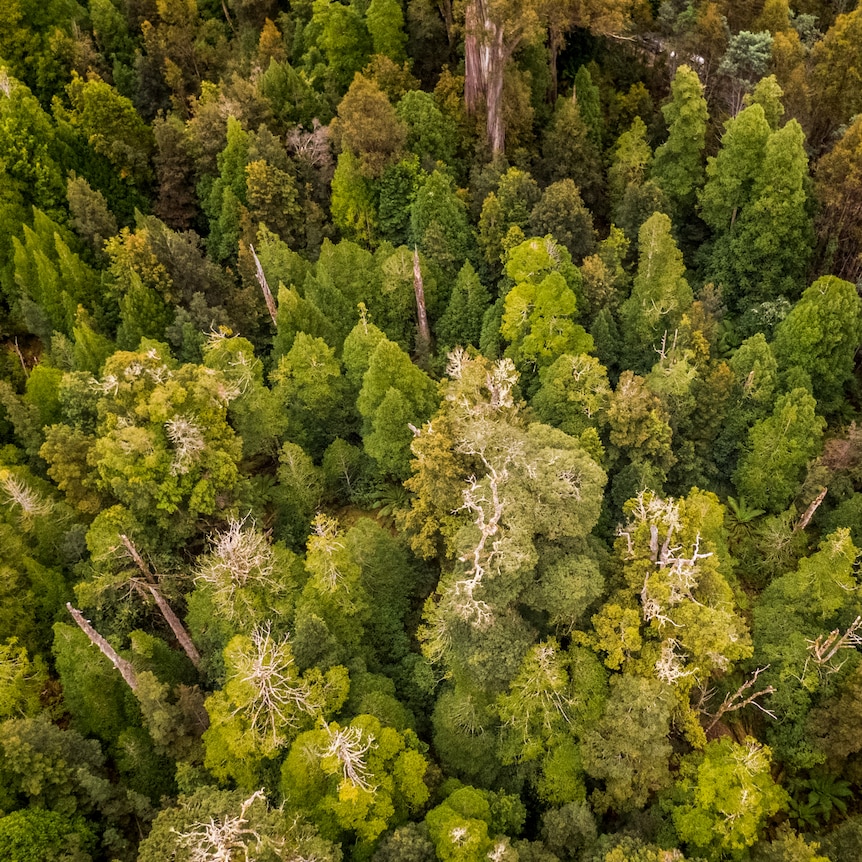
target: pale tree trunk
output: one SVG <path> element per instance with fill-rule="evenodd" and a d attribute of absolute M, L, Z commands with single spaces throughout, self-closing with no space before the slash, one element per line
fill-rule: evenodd
<path fill-rule="evenodd" d="M 133 692 L 137 692 L 138 686 L 138 681 L 135 670 L 130 662 L 120 656 L 114 649 L 92 626 L 89 621 L 84 618 L 82 613 L 67 602 L 66 607 L 72 617 L 93 645 L 95 645 L 120 673 L 127 684 Z"/>
<path fill-rule="evenodd" d="M 274 324 L 277 324 L 277 309 L 276 304 L 266 278 L 263 268 L 254 249 L 253 245 L 249 244 L 249 248 L 251 253 L 256 267 L 256 276 L 262 290 L 267 308 Z"/>
<path fill-rule="evenodd" d="M 423 282 L 420 265 L 418 251 L 414 246 L 413 262 L 414 289 L 417 307 L 418 328 L 417 347 L 417 353 L 422 360 L 427 360 L 430 356 L 431 339 L 427 314 Z"/>
<path fill-rule="evenodd" d="M 502 117 L 504 72 L 509 52 L 504 44 L 503 26 L 492 19 L 484 0 L 471 0 L 466 11 L 465 62 L 465 103 L 469 113 L 476 110 L 480 97 L 484 96 L 487 115 L 487 136 L 492 152 L 495 156 L 503 153 L 505 146 L 505 125 Z"/>
<path fill-rule="evenodd" d="M 201 662 L 201 657 L 190 636 L 177 615 L 173 610 L 158 588 L 158 584 L 149 567 L 142 558 L 134 545 L 126 535 L 121 535 L 120 538 L 135 564 L 144 575 L 147 581 L 147 586 L 155 602 L 179 643 L 195 667 L 199 670 Z"/>

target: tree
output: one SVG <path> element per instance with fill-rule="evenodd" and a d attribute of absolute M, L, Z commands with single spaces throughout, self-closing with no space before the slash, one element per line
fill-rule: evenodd
<path fill-rule="evenodd" d="M 118 231 L 117 222 L 101 192 L 94 190 L 85 178 L 69 175 L 67 182 L 67 195 L 73 226 L 78 235 L 86 241 L 94 253 L 97 260 L 102 260 L 104 256 L 103 248 L 106 240 L 115 235 Z"/>
<path fill-rule="evenodd" d="M 98 475 L 97 488 L 128 507 L 143 523 L 176 538 L 191 527 L 197 514 L 224 508 L 239 480 L 237 463 L 241 444 L 226 421 L 226 406 L 236 393 L 222 376 L 199 366 L 177 366 L 163 345 L 142 343 L 140 352 L 119 352 L 106 361 L 99 384 L 101 399 L 101 420 L 89 458 Z"/>
<path fill-rule="evenodd" d="M 862 336 L 862 302 L 854 286 L 833 276 L 823 276 L 811 285 L 776 329 L 773 349 L 780 367 L 787 371 L 799 368 L 811 378 L 813 393 L 822 412 L 831 412 L 838 409 L 843 402 L 844 385 L 852 378 L 855 352 Z"/>
<path fill-rule="evenodd" d="M 511 250 L 507 256 L 506 273 L 516 284 L 506 295 L 503 318 L 500 332 L 510 344 L 506 354 L 515 360 L 516 367 L 536 372 L 539 368 L 550 364 L 564 353 L 578 354 L 592 349 L 592 339 L 581 326 L 575 323 L 576 297 L 566 278 L 577 278 L 577 271 L 572 267 L 567 252 L 561 249 L 551 237 L 544 240 L 532 239 Z"/>
<path fill-rule="evenodd" d="M 651 177 L 661 189 L 671 208 L 676 220 L 682 223 L 693 211 L 696 193 L 703 181 L 703 156 L 708 112 L 702 86 L 697 74 L 687 64 L 678 68 L 671 86 L 671 100 L 662 109 L 668 128 L 668 140 L 656 150 L 651 172 Z"/>
<path fill-rule="evenodd" d="M 639 233 L 639 261 L 631 296 L 620 307 L 620 317 L 623 324 L 629 366 L 635 370 L 645 370 L 653 365 L 653 357 L 663 337 L 670 337 L 693 301 L 692 292 L 684 276 L 685 268 L 681 254 L 671 234 L 671 221 L 666 214 L 655 212 L 642 226 Z"/>
<path fill-rule="evenodd" d="M 404 31 L 404 19 L 401 5 L 393 0 L 372 0 L 368 7 L 365 17 L 366 25 L 372 40 L 374 53 L 386 55 L 394 61 L 400 63 L 406 60 L 407 35 Z"/>
<path fill-rule="evenodd" d="M 807 201 L 807 158 L 804 147 L 804 133 L 796 120 L 790 120 L 785 126 L 770 135 L 766 143 L 762 165 L 754 176 L 750 204 L 740 214 L 725 243 L 718 242 L 713 257 L 717 280 L 721 282 L 727 302 L 733 308 L 748 307 L 758 301 L 771 300 L 782 294 L 793 297 L 800 292 L 800 283 L 806 270 L 812 247 L 812 224 Z M 759 106 L 753 106 L 746 110 L 756 111 Z"/>
<path fill-rule="evenodd" d="M 436 169 L 421 185 L 411 208 L 411 231 L 412 241 L 427 258 L 437 263 L 450 278 L 454 279 L 466 260 L 473 258 L 474 241 L 464 201 L 456 195 L 452 177 Z"/>
<path fill-rule="evenodd" d="M 770 750 L 749 737 L 741 745 L 726 737 L 707 744 L 703 751 L 685 758 L 671 797 L 674 801 L 672 812 L 673 822 L 681 839 L 699 851 L 718 853 L 738 853 L 755 843 L 765 820 L 779 811 L 787 802 L 786 793 L 775 783 L 770 774 Z"/>
<path fill-rule="evenodd" d="M 775 131 L 779 128 L 785 109 L 782 103 L 783 91 L 774 75 L 769 75 L 758 82 L 750 95 L 746 96 L 745 102 L 746 106 L 758 104 L 763 108 L 765 117 L 771 130 Z"/>
<path fill-rule="evenodd" d="M 469 346 L 478 347 L 481 335 L 483 318 L 490 304 L 490 295 L 468 260 L 459 273 L 454 285 L 445 311 L 438 321 L 435 330 L 440 346 L 447 350 L 457 346 Z"/>
<path fill-rule="evenodd" d="M 289 638 L 274 636 L 268 623 L 253 627 L 249 635 L 234 636 L 225 648 L 226 681 L 223 688 L 209 697 L 205 704 L 210 717 L 210 726 L 203 736 L 207 752 L 205 764 L 219 778 L 234 778 L 245 789 L 257 782 L 260 760 L 273 758 L 301 732 L 337 712 L 346 698 L 348 686 L 347 670 L 342 667 L 331 668 L 325 674 L 314 667 L 301 676 L 295 664 Z"/>
<path fill-rule="evenodd" d="M 282 766 L 282 789 L 290 805 L 306 812 L 333 838 L 352 833 L 361 845 L 370 845 L 390 826 L 397 826 L 422 810 L 430 795 L 424 780 L 429 763 L 421 753 L 419 740 L 412 731 L 400 732 L 369 715 L 359 715 L 343 726 L 334 721 L 300 735 L 293 744 Z"/>
<path fill-rule="evenodd" d="M 719 74 L 728 76 L 733 82 L 730 107 L 731 114 L 737 111 L 743 100 L 743 94 L 752 89 L 756 82 L 766 73 L 771 57 L 773 35 L 767 31 L 755 32 L 742 30 L 730 38 L 727 50 L 718 68 Z"/>
<path fill-rule="evenodd" d="M 292 175 L 262 159 L 247 163 L 245 170 L 246 176 L 246 189 L 249 217 L 254 225 L 263 223 L 282 240 L 290 245 L 301 245 L 304 238 L 303 212 L 300 204 L 299 193 L 295 179 Z"/>
<path fill-rule="evenodd" d="M 377 462 L 383 473 L 399 477 L 406 476 L 409 470 L 409 447 L 413 434 L 409 425 L 420 425 L 429 418 L 437 403 L 436 389 L 430 378 L 410 362 L 409 357 L 396 344 L 384 339 L 375 348 L 363 378 L 357 402 L 357 408 L 363 420 L 363 440 L 366 450 Z"/>
<path fill-rule="evenodd" d="M 669 785 L 671 781 L 668 766 L 671 750 L 668 739 L 672 700 L 664 683 L 657 680 L 622 674 L 612 676 L 605 709 L 595 729 L 588 732 L 582 742 L 582 755 L 585 772 L 604 786 L 593 794 L 593 806 L 602 812 L 611 809 L 622 812 L 642 807 L 653 793 Z"/>
<path fill-rule="evenodd" d="M 592 80 L 589 69 L 582 65 L 577 70 L 574 81 L 574 92 L 573 97 L 577 102 L 579 112 L 587 127 L 589 137 L 601 152 L 602 140 L 602 128 L 603 122 L 599 88 Z"/>
<path fill-rule="evenodd" d="M 706 182 L 699 196 L 701 217 L 717 234 L 724 234 L 732 229 L 742 209 L 750 204 L 755 184 L 762 169 L 766 144 L 770 136 L 770 128 L 762 106 L 754 103 L 726 122 L 718 154 L 707 161 Z"/>
<path fill-rule="evenodd" d="M 529 174 L 511 167 L 500 178 L 495 191 L 490 192 L 484 200 L 478 226 L 478 240 L 486 261 L 495 274 L 499 272 L 499 267 L 505 247 L 513 235 L 523 235 L 523 229 L 527 227 L 531 210 L 538 201 L 540 193 L 537 185 Z"/>
<path fill-rule="evenodd" d="M 241 213 L 247 202 L 246 166 L 249 159 L 249 137 L 236 117 L 230 116 L 228 120 L 225 147 L 218 156 L 219 175 L 212 184 L 203 203 L 203 208 L 210 221 L 210 233 L 208 244 L 211 254 L 220 261 L 236 254 L 240 233 Z"/>
<path fill-rule="evenodd" d="M 633 206 L 632 198 L 643 194 L 642 190 L 648 179 L 653 159 L 652 149 L 646 139 L 646 127 L 642 119 L 638 116 L 633 120 L 630 128 L 621 134 L 614 145 L 612 161 L 608 171 L 608 188 L 613 219 L 618 224 L 626 224 L 620 216 L 641 208 Z M 632 225 L 636 230 L 645 219 L 641 219 L 637 225 Z"/>
<path fill-rule="evenodd" d="M 346 392 L 340 365 L 334 354 L 334 350 L 321 339 L 299 331 L 289 352 L 282 357 L 272 375 L 273 393 L 281 412 L 285 438 L 300 445 L 315 457 L 319 457 L 330 443 L 335 429 L 345 429 L 346 422 L 345 399 Z"/>
<path fill-rule="evenodd" d="M 595 248 L 595 238 L 592 216 L 583 203 L 579 190 L 570 178 L 552 184 L 545 189 L 539 202 L 534 206 L 530 215 L 530 229 L 532 234 L 538 236 L 551 235 L 568 250 L 574 262 L 579 264 Z"/>
<path fill-rule="evenodd" d="M 808 391 L 797 388 L 778 398 L 771 415 L 757 423 L 751 430 L 745 448 L 733 477 L 736 488 L 752 505 L 778 513 L 789 504 L 798 490 L 802 472 L 806 464 L 818 452 L 825 421 L 815 413 L 817 403 Z"/>
<path fill-rule="evenodd" d="M 609 313 L 616 312 L 624 297 L 628 295 L 630 284 L 630 277 L 622 262 L 626 259 L 630 243 L 623 231 L 612 224 L 608 236 L 599 244 L 597 253 L 585 258 L 581 266 L 583 286 L 584 315 L 594 319 L 603 309 Z"/>
<path fill-rule="evenodd" d="M 35 717 L 41 710 L 40 696 L 48 684 L 48 676 L 43 660 L 37 655 L 31 659 L 26 648 L 18 645 L 18 638 L 12 637 L 0 646 L 0 719 Z"/>
<path fill-rule="evenodd" d="M 855 282 L 862 273 L 862 212 L 858 204 L 862 190 L 862 117 L 858 117 L 847 129 L 836 145 L 817 162 L 815 170 L 815 192 L 823 207 L 818 222 L 818 232 L 825 263 L 829 262 L 838 276 Z"/>
<path fill-rule="evenodd" d="M 850 119 L 860 108 L 858 96 L 862 79 L 862 57 L 859 50 L 862 27 L 862 10 L 856 9 L 836 18 L 834 23 L 812 51 L 813 68 L 811 72 L 812 100 L 816 121 L 815 141 L 825 141 L 831 131 Z"/>
<path fill-rule="evenodd" d="M 397 115 L 407 126 L 407 148 L 418 157 L 423 168 L 430 171 L 439 160 L 448 165 L 453 162 L 457 140 L 457 129 L 451 118 L 444 115 L 431 94 L 418 90 L 411 90 L 405 94 L 396 106 Z"/>
<path fill-rule="evenodd" d="M 376 83 L 358 73 L 338 107 L 338 130 L 342 146 L 358 157 L 361 174 L 370 179 L 379 179 L 387 166 L 399 162 L 406 143 L 407 130 L 389 100 Z"/>
<path fill-rule="evenodd" d="M 325 56 L 327 65 L 326 76 L 331 97 L 334 104 L 348 88 L 358 72 L 366 65 L 373 48 L 371 37 L 359 11 L 355 8 L 332 0 L 315 0 L 310 28 L 314 33 L 308 32 L 305 36 L 311 46 L 319 47 Z"/>
<path fill-rule="evenodd" d="M 69 860 L 86 860 L 91 859 L 90 852 L 95 851 L 96 837 L 83 819 L 74 819 L 57 812 L 37 809 L 22 809 L 0 818 L 0 861 L 5 862 L 65 862 Z"/>
<path fill-rule="evenodd" d="M 348 238 L 360 242 L 367 247 L 373 247 L 377 241 L 378 214 L 377 209 L 378 204 L 376 190 L 371 181 L 362 173 L 359 160 L 351 151 L 345 150 L 339 155 L 336 169 L 332 181 L 331 213 L 334 225 Z"/>
<path fill-rule="evenodd" d="M 588 128 L 581 115 L 574 90 L 571 98 L 558 97 L 553 116 L 544 133 L 542 145 L 543 169 L 546 176 L 553 182 L 571 179 L 580 191 L 592 212 L 600 204 L 602 188 L 600 162 L 600 154 L 594 142 L 589 136 Z"/>
<path fill-rule="evenodd" d="M 580 435 L 589 428 L 601 428 L 607 421 L 607 411 L 610 404 L 611 391 L 606 370 L 595 357 L 584 353 L 578 355 L 564 354 L 540 372 L 541 385 L 532 401 L 532 405 L 541 419 L 576 437 Z"/>
<path fill-rule="evenodd" d="M 505 126 L 503 114 L 503 96 L 505 72 L 509 60 L 520 44 L 530 42 L 541 30 L 541 9 L 534 3 L 521 4 L 505 0 L 489 3 L 473 0 L 465 6 L 465 102 L 468 113 L 475 113 L 481 99 L 485 107 L 487 144 L 494 155 L 503 154 L 505 147 Z"/>
<path fill-rule="evenodd" d="M 648 389 L 643 378 L 626 370 L 621 376 L 608 408 L 608 421 L 610 428 L 610 441 L 612 445 L 620 447 L 634 463 L 642 463 L 658 471 L 656 478 L 663 477 L 676 460 L 671 448 L 672 432 L 669 417 L 659 398 Z"/>
<path fill-rule="evenodd" d="M 80 129 L 80 133 L 95 152 L 105 156 L 122 177 L 127 177 L 138 186 L 144 186 L 151 178 L 149 161 L 153 146 L 153 139 L 151 130 L 138 114 L 131 101 L 117 92 L 115 88 L 94 75 L 85 81 L 73 72 L 71 81 L 66 88 L 73 110 L 70 116 L 72 124 Z"/>
<path fill-rule="evenodd" d="M 157 862 L 170 858 L 183 862 L 199 862 L 203 860 L 234 857 L 238 854 L 266 861 L 280 858 L 311 858 L 326 862 L 338 862 L 342 858 L 339 847 L 320 836 L 316 827 L 295 812 L 270 808 L 261 788 L 249 795 L 247 791 L 222 791 L 210 785 L 204 785 L 187 794 L 180 795 L 174 804 L 163 807 L 154 820 L 152 829 L 140 845 L 138 859 L 142 862 Z"/>

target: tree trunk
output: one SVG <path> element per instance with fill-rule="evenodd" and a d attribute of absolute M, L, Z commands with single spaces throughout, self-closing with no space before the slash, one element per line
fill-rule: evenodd
<path fill-rule="evenodd" d="M 503 26 L 493 20 L 484 0 L 471 0 L 466 11 L 465 60 L 465 102 L 468 113 L 474 112 L 478 105 L 480 97 L 484 97 L 487 114 L 487 139 L 494 156 L 502 154 L 505 146 L 505 126 L 502 114 L 502 98 L 505 66 L 508 55 L 504 42 Z"/>
<path fill-rule="evenodd" d="M 120 535 L 121 541 L 129 553 L 132 559 L 146 578 L 148 588 L 159 609 L 179 643 L 195 667 L 200 670 L 201 657 L 190 636 L 177 615 L 173 610 L 158 588 L 157 581 L 132 542 L 126 535 Z"/>
<path fill-rule="evenodd" d="M 417 343 L 416 347 L 418 356 L 424 361 L 430 357 L 431 340 L 424 293 L 424 288 L 419 259 L 418 251 L 414 246 L 413 259 L 413 271 L 414 289 L 417 307 L 418 329 Z"/>
<path fill-rule="evenodd" d="M 256 267 L 256 276 L 262 290 L 267 308 L 274 324 L 277 324 L 277 308 L 263 269 L 254 249 L 253 245 L 249 244 L 249 248 L 251 253 Z"/>
<path fill-rule="evenodd" d="M 564 41 L 559 29 L 552 26 L 549 30 L 549 54 L 550 82 L 548 94 L 548 100 L 551 105 L 555 105 L 558 95 L 558 57 Z"/>
<path fill-rule="evenodd" d="M 114 649 L 92 626 L 84 617 L 82 613 L 67 602 L 66 607 L 72 617 L 94 646 L 95 645 L 120 673 L 127 684 L 133 692 L 137 692 L 138 684 L 136 673 L 131 663 L 119 655 Z"/>

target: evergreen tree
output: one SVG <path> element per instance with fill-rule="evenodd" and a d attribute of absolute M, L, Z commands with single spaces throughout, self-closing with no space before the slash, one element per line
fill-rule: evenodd
<path fill-rule="evenodd" d="M 693 295 L 684 275 L 685 268 L 681 254 L 671 234 L 671 221 L 665 214 L 656 212 L 644 223 L 639 232 L 639 261 L 631 296 L 621 306 L 620 315 L 624 328 L 625 346 L 628 366 L 636 370 L 644 371 L 651 367 L 657 350 L 662 349 L 662 339 L 673 339 L 673 334 L 692 302 Z"/>
<path fill-rule="evenodd" d="M 789 504 L 799 489 L 803 468 L 818 451 L 825 421 L 815 413 L 816 403 L 810 393 L 798 387 L 778 398 L 771 415 L 751 428 L 745 450 L 732 477 L 736 488 L 751 505 L 778 513 Z"/>
<path fill-rule="evenodd" d="M 483 318 L 490 303 L 490 295 L 468 260 L 459 273 L 454 285 L 445 311 L 438 321 L 436 327 L 438 341 L 442 349 L 450 349 L 456 346 L 469 346 L 478 347 L 481 335 Z"/>
<path fill-rule="evenodd" d="M 807 158 L 804 148 L 804 134 L 797 121 L 791 120 L 783 127 L 770 135 L 766 143 L 762 165 L 753 177 L 751 203 L 740 214 L 724 242 L 717 243 L 713 259 L 717 279 L 722 284 L 724 297 L 732 308 L 746 308 L 759 301 L 772 300 L 782 294 L 793 297 L 801 293 L 801 281 L 806 271 L 812 248 L 813 232 L 807 197 Z M 758 105 L 746 110 L 758 111 Z"/>
<path fill-rule="evenodd" d="M 671 86 L 671 100 L 662 109 L 668 128 L 668 140 L 656 150 L 651 176 L 661 189 L 670 206 L 676 220 L 682 223 L 692 214 L 696 193 L 703 182 L 703 155 L 708 114 L 707 104 L 703 94 L 703 87 L 696 73 L 687 64 L 678 68 Z"/>

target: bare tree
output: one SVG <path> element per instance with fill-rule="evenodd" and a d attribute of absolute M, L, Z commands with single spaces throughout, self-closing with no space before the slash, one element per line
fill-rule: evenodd
<path fill-rule="evenodd" d="M 227 814 L 220 818 L 212 817 L 209 821 L 193 824 L 187 831 L 177 832 L 179 844 L 189 850 L 189 862 L 236 862 L 240 860 L 251 862 L 256 857 L 252 854 L 265 842 L 277 849 L 277 842 L 264 839 L 260 833 L 250 825 L 248 814 L 252 806 L 259 801 L 265 802 L 264 790 L 258 790 L 241 803 L 240 810 L 237 814 Z"/>
<path fill-rule="evenodd" d="M 235 665 L 235 677 L 251 688 L 253 695 L 249 702 L 235 709 L 234 714 L 243 714 L 254 734 L 277 747 L 285 742 L 284 730 L 298 726 L 299 714 L 318 715 L 322 710 L 323 704 L 319 694 L 316 698 L 310 686 L 298 676 L 290 648 L 288 635 L 279 640 L 272 638 L 271 627 L 269 623 L 262 626 L 256 626 L 251 635 L 251 649 L 240 652 Z"/>
<path fill-rule="evenodd" d="M 253 522 L 247 525 L 247 519 L 230 519 L 227 530 L 216 533 L 211 539 L 212 550 L 198 567 L 195 581 L 206 585 L 211 591 L 217 605 L 229 620 L 234 620 L 239 616 L 242 609 L 237 601 L 237 592 L 246 587 L 255 585 L 276 593 L 283 592 L 283 586 L 274 576 L 275 557 L 266 536 L 258 530 Z"/>
<path fill-rule="evenodd" d="M 711 723 L 704 729 L 705 733 L 709 733 L 727 713 L 737 711 L 749 705 L 753 705 L 762 712 L 772 718 L 776 718 L 775 714 L 758 702 L 759 698 L 775 693 L 776 689 L 771 685 L 757 691 L 753 691 L 757 683 L 758 676 L 769 668 L 769 664 L 755 670 L 748 679 L 741 684 L 736 691 L 727 694 L 716 712 L 712 715 L 704 708 L 715 693 L 714 689 L 701 689 L 700 700 L 696 707 L 699 712 L 712 719 Z"/>
<path fill-rule="evenodd" d="M 328 738 L 328 743 L 317 752 L 322 759 L 335 758 L 339 765 L 343 779 L 358 788 L 371 792 L 376 788 L 371 784 L 366 759 L 367 754 L 374 746 L 375 741 L 373 735 L 364 733 L 361 729 L 351 726 L 340 728 L 327 726 L 325 730 Z"/>

